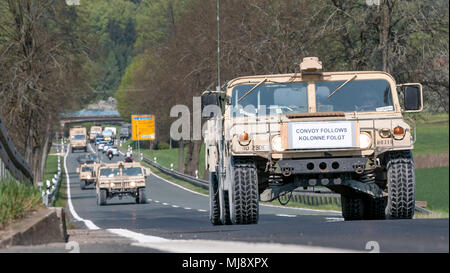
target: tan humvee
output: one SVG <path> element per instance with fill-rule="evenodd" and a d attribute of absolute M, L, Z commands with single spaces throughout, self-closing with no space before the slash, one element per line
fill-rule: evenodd
<path fill-rule="evenodd" d="M 76 171 L 79 175 L 80 184 L 80 188 L 83 190 L 89 185 L 93 183 L 95 187 L 96 177 L 97 179 L 96 171 L 98 167 L 100 164 L 99 163 L 87 164 L 85 163 L 80 166 Z"/>
<path fill-rule="evenodd" d="M 375 71 L 321 72 L 322 64 L 315 56 L 304 59 L 300 67 L 300 73 L 241 77 L 227 82 L 226 91 L 205 91 L 202 96 L 203 116 L 210 116 L 205 134 L 206 152 L 206 163 L 210 173 L 210 219 L 213 224 L 245 224 L 257 223 L 259 206 L 258 201 L 270 201 L 299 187 L 303 188 L 323 186 L 341 194 L 343 217 L 347 220 L 363 219 L 412 218 L 414 211 L 414 166 L 411 152 L 415 141 L 415 123 L 411 119 L 409 126 L 402 114 L 406 112 L 417 112 L 422 110 L 422 87 L 419 83 L 398 85 L 389 73 Z M 212 108 L 205 108 L 211 106 L 220 106 L 219 115 L 211 117 Z M 402 89 L 401 98 L 396 88 Z"/>
<path fill-rule="evenodd" d="M 132 162 L 134 163 L 116 162 L 118 163 L 102 164 L 97 167 L 97 177 L 96 188 L 98 205 L 106 205 L 107 200 L 118 196 L 120 200 L 124 196 L 133 196 L 138 204 L 144 204 L 146 201 L 145 191 L 146 183 L 146 179 L 151 173 L 150 169 L 143 167 L 140 163 Z"/>
<path fill-rule="evenodd" d="M 74 128 L 70 128 L 70 140 L 71 150 L 72 154 L 75 150 L 84 150 L 84 152 L 87 152 L 87 137 L 86 128 L 84 127 L 72 127 Z"/>

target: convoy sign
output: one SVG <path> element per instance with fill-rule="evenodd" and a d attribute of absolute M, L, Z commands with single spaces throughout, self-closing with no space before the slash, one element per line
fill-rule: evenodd
<path fill-rule="evenodd" d="M 299 149 L 332 148 L 343 148 L 356 147 L 355 128 L 355 123 L 352 121 L 332 121 L 328 122 L 291 122 L 288 129 L 289 135 L 289 149 Z"/>
<path fill-rule="evenodd" d="M 154 115 L 132 115 L 131 119 L 132 121 L 132 140 L 155 140 L 155 119 Z"/>

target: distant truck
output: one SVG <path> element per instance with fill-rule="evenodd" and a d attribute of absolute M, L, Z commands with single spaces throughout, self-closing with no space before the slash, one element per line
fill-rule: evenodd
<path fill-rule="evenodd" d="M 94 141 L 97 136 L 97 135 L 101 135 L 102 133 L 102 127 L 100 126 L 92 126 L 90 130 L 89 138 L 91 142 L 95 142 Z"/>
<path fill-rule="evenodd" d="M 128 127 L 122 127 L 120 130 L 120 140 L 128 140 L 130 136 L 130 131 Z"/>
<path fill-rule="evenodd" d="M 75 150 L 84 150 L 84 152 L 87 152 L 87 131 L 85 127 L 74 127 L 70 129 L 70 140 L 71 150 L 72 154 Z"/>
<path fill-rule="evenodd" d="M 111 131 L 112 133 L 112 137 L 115 138 L 117 134 L 117 129 L 114 127 L 106 127 L 105 126 L 104 131 Z"/>

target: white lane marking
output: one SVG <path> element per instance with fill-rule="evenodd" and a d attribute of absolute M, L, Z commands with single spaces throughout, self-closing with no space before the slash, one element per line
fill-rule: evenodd
<path fill-rule="evenodd" d="M 168 206 L 166 205 L 170 205 L 167 203 L 162 203 L 162 204 Z"/>
<path fill-rule="evenodd" d="M 170 205 L 174 208 L 179 208 L 179 206 L 175 205 Z"/>
<path fill-rule="evenodd" d="M 207 212 L 207 211 L 203 209 L 199 209 L 196 211 L 203 212 Z"/>
<path fill-rule="evenodd" d="M 190 210 L 192 209 L 188 207 L 184 207 L 185 210 Z"/>
<path fill-rule="evenodd" d="M 154 202 L 159 203 L 161 202 L 157 200 L 153 200 L 155 201 Z"/>
<path fill-rule="evenodd" d="M 329 210 L 312 209 L 308 208 L 303 208 L 291 207 L 281 206 L 265 204 L 260 204 L 260 206 L 270 207 L 275 208 L 290 209 L 303 211 L 320 212 L 327 212 L 335 214 L 341 214 L 341 211 Z"/>
<path fill-rule="evenodd" d="M 71 199 L 70 184 L 70 180 L 68 172 L 67 163 L 67 157 L 69 153 L 70 149 L 70 145 L 68 145 L 67 153 L 64 157 L 64 165 L 66 177 L 67 189 L 67 196 L 69 209 L 73 217 L 78 221 L 82 221 L 86 225 L 88 229 L 92 230 L 96 230 L 100 229 L 99 227 L 95 225 L 92 221 L 83 219 L 78 215 L 74 209 Z"/>
<path fill-rule="evenodd" d="M 282 214 L 275 214 L 276 216 L 285 217 L 296 217 L 296 215 Z"/>
<path fill-rule="evenodd" d="M 152 202 L 152 199 L 146 199 L 150 202 Z"/>
<path fill-rule="evenodd" d="M 327 221 L 325 222 L 337 222 L 344 221 L 344 218 L 332 217 L 327 217 L 326 219 Z"/>
<path fill-rule="evenodd" d="M 152 174 L 152 175 L 163 181 L 168 183 L 172 185 L 180 188 L 187 191 L 192 193 L 195 194 L 207 197 L 209 197 L 210 196 L 205 194 L 199 193 L 194 191 L 177 184 L 161 177 L 153 173 Z"/>
<path fill-rule="evenodd" d="M 341 214 L 341 211 L 329 210 L 312 209 L 308 208 L 300 208 L 292 207 L 280 206 L 264 204 L 260 204 L 260 206 L 270 207 L 272 208 L 291 209 L 301 211 L 319 212 L 323 212 L 337 214 Z M 187 191 L 195 194 L 207 197 L 209 197 L 209 195 L 204 194 L 193 191 L 175 183 L 161 177 L 153 173 L 151 174 L 163 181 Z"/>
<path fill-rule="evenodd" d="M 88 145 L 93 154 L 95 154 L 95 152 L 90 143 Z"/>
<path fill-rule="evenodd" d="M 289 244 L 269 243 L 256 243 L 233 241 L 201 240 L 197 239 L 193 240 L 176 240 L 147 235 L 124 229 L 108 229 L 109 232 L 138 242 L 131 244 L 132 246 L 145 247 L 167 252 L 180 253 L 269 253 L 349 253 L 356 252 L 358 251 L 343 249 Z"/>

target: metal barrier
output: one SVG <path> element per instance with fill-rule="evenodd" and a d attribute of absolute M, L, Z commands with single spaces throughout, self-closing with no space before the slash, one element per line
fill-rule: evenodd
<path fill-rule="evenodd" d="M 9 175 L 20 181 L 24 181 L 33 184 L 33 175 L 31 169 L 21 155 L 17 151 L 7 133 L 6 129 L 3 124 L 0 117 L 0 181 L 4 178 Z"/>
<path fill-rule="evenodd" d="M 62 179 L 61 155 L 64 151 L 65 149 L 63 143 L 61 143 L 61 145 L 57 150 L 58 157 L 57 158 L 57 170 L 58 168 L 57 174 L 55 174 L 51 181 L 49 180 L 42 184 L 41 188 L 43 201 L 46 206 L 50 206 L 56 196 L 57 190 L 60 183 Z"/>

